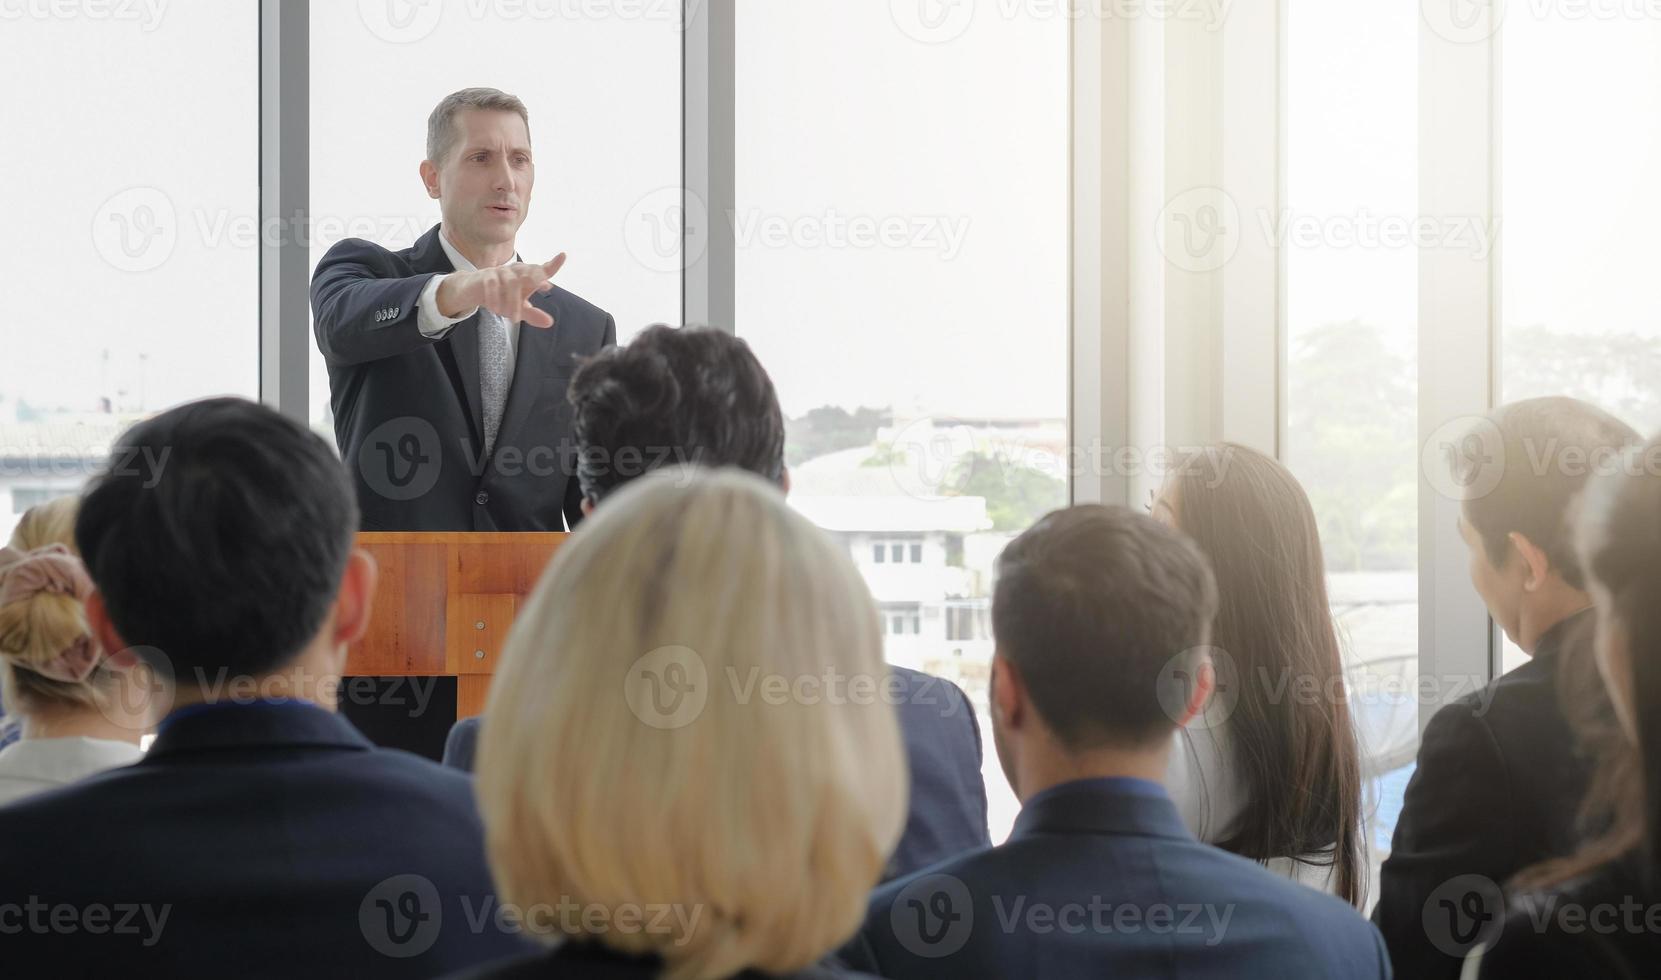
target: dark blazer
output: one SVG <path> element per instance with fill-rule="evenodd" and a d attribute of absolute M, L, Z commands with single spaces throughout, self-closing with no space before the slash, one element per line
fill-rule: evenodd
<path fill-rule="evenodd" d="M 917 978 L 1112 977 L 1159 978 L 1310 978 L 1368 980 L 1392 975 L 1382 943 L 1373 928 L 1346 903 L 1192 838 L 1162 786 L 1140 780 L 1100 779 L 1063 784 L 1027 800 L 1007 843 L 940 864 L 876 890 L 863 928 L 841 953 L 848 966 L 898 980 Z"/>
<path fill-rule="evenodd" d="M 1661 896 L 1642 882 L 1634 858 L 1599 867 L 1583 877 L 1544 892 L 1511 897 L 1502 933 L 1481 957 L 1480 977 L 1555 980 L 1571 977 L 1595 977 L 1607 980 L 1633 980 L 1655 976 L 1661 965 L 1661 928 L 1657 925 Z"/>
<path fill-rule="evenodd" d="M 418 330 L 418 300 L 429 279 L 454 270 L 433 227 L 410 248 L 395 252 L 359 239 L 342 240 L 330 249 L 314 272 L 310 293 L 317 344 L 327 363 L 337 443 L 356 483 L 363 526 L 366 530 L 558 531 L 581 520 L 567 387 L 580 360 L 617 341 L 611 315 L 558 287 L 531 300 L 556 320 L 550 330 L 521 325 L 514 374 L 492 456 L 483 459 L 477 315 L 457 324 L 440 340 L 429 339 Z"/>
<path fill-rule="evenodd" d="M 983 751 L 974 709 L 963 691 L 952 682 L 904 667 L 893 666 L 894 692 L 910 774 L 910 805 L 905 829 L 885 874 L 885 880 L 965 852 L 988 846 L 987 801 L 981 770 Z M 458 721 L 447 738 L 443 763 L 469 772 L 473 770 L 479 724 L 478 717 Z"/>
<path fill-rule="evenodd" d="M 597 944 L 585 943 L 565 943 L 552 950 L 458 974 L 453 980 L 532 980 L 544 977 L 556 977 L 562 980 L 582 980 L 586 978 L 603 978 L 607 980 L 655 980 L 662 974 L 663 962 L 655 957 L 638 957 L 615 952 Z M 732 980 L 855 980 L 867 975 L 852 973 L 829 965 L 816 967 L 786 975 L 771 975 L 749 970 L 737 975 Z"/>
<path fill-rule="evenodd" d="M 0 808 L 0 882 L 8 902 L 30 900 L 69 917 L 75 928 L 27 928 L 0 941 L 7 975 L 23 977 L 198 976 L 341 978 L 430 976 L 515 955 L 531 948 L 524 938 L 497 930 L 494 894 L 469 777 L 403 752 L 376 749 L 338 715 L 302 703 L 186 707 L 169 719 L 142 761 Z M 97 934 L 91 916 L 98 907 L 113 910 Z"/>
<path fill-rule="evenodd" d="M 1450 882 L 1463 876 L 1481 876 L 1493 884 L 1482 895 L 1495 895 L 1510 877 L 1538 861 L 1570 853 L 1576 848 L 1575 814 L 1587 787 L 1589 764 L 1576 752 L 1576 742 L 1558 701 L 1558 668 L 1561 656 L 1587 656 L 1594 632 L 1594 615 L 1589 611 L 1572 616 L 1543 635 L 1531 661 L 1494 680 L 1487 688 L 1442 707 L 1432 718 L 1422 736 L 1416 771 L 1410 779 L 1388 859 L 1382 865 L 1379 900 L 1373 914 L 1400 976 L 1430 980 L 1459 977 L 1462 967 L 1462 933 L 1469 923 L 1426 931 L 1426 902 L 1449 900 L 1455 910 L 1463 904 L 1462 895 L 1445 895 Z"/>

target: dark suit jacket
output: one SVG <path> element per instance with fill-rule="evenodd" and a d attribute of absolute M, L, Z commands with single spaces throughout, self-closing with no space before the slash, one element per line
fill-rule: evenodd
<path fill-rule="evenodd" d="M 531 300 L 556 320 L 551 330 L 521 325 L 513 379 L 491 458 L 481 458 L 483 444 L 477 315 L 455 325 L 441 340 L 428 339 L 418 328 L 418 299 L 430 278 L 454 271 L 433 227 L 410 248 L 395 252 L 355 238 L 334 245 L 315 270 L 311 291 L 315 336 L 328 368 L 337 442 L 356 483 L 363 525 L 367 530 L 557 531 L 581 521 L 567 385 L 580 360 L 616 343 L 615 325 L 610 315 L 561 288 Z"/>
<path fill-rule="evenodd" d="M 889 863 L 885 880 L 989 844 L 987 802 L 981 770 L 982 745 L 973 707 L 961 689 L 947 680 L 895 665 L 897 712 L 907 753 L 911 780 L 908 818 L 902 837 Z M 443 763 L 469 772 L 473 770 L 479 718 L 459 720 L 449 733 Z"/>
<path fill-rule="evenodd" d="M 1423 735 L 1416 770 L 1408 785 L 1389 856 L 1382 866 L 1379 901 L 1372 917 L 1384 936 L 1398 974 L 1413 978 L 1455 978 L 1462 972 L 1462 958 L 1439 949 L 1460 941 L 1454 925 L 1438 944 L 1425 929 L 1425 903 L 1446 898 L 1444 884 L 1465 875 L 1483 876 L 1497 887 L 1531 864 L 1575 850 L 1575 815 L 1586 788 L 1590 767 L 1577 753 L 1575 740 L 1558 702 L 1557 669 L 1561 655 L 1584 656 L 1593 638 L 1594 614 L 1585 611 L 1557 625 L 1543 636 L 1531 661 L 1494 680 L 1487 689 L 1449 704 L 1434 714 Z"/>
<path fill-rule="evenodd" d="M 1661 896 L 1641 881 L 1635 857 L 1610 864 L 1546 892 L 1511 897 L 1504 927 L 1493 947 L 1482 955 L 1479 977 L 1554 980 L 1575 977 L 1595 977 L 1610 980 L 1634 980 L 1655 976 L 1661 968 L 1661 930 L 1657 930 L 1657 908 L 1661 906 Z"/>
<path fill-rule="evenodd" d="M 565 943 L 552 950 L 458 974 L 453 980 L 531 980 L 544 977 L 557 977 L 563 980 L 582 980 L 586 978 L 603 978 L 607 980 L 657 980 L 662 974 L 663 962 L 655 957 L 637 957 L 615 952 L 596 944 Z M 866 976 L 845 971 L 832 966 L 810 968 L 784 976 L 777 980 L 857 980 Z M 732 980 L 764 980 L 777 976 L 746 970 Z"/>
<path fill-rule="evenodd" d="M 865 924 L 841 956 L 848 966 L 898 980 L 1031 977 L 1240 978 L 1367 980 L 1391 976 L 1383 945 L 1373 928 L 1348 904 L 1192 838 L 1162 787 L 1141 780 L 1101 779 L 1063 784 L 1027 800 L 1008 843 L 945 862 L 875 891 Z"/>
<path fill-rule="evenodd" d="M 0 808 L 0 886 L 7 902 L 32 900 L 69 918 L 75 928 L 26 928 L 1 940 L 6 975 L 22 977 L 199 976 L 340 978 L 429 976 L 523 953 L 530 945 L 495 928 L 495 900 L 469 777 L 406 753 L 376 749 L 337 715 L 305 704 L 254 704 L 185 709 L 171 717 L 142 761 Z M 94 934 L 93 909 L 114 910 Z M 123 921 L 137 933 L 108 931 Z"/>

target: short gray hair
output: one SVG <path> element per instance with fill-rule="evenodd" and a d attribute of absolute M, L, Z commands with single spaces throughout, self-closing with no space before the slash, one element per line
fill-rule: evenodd
<path fill-rule="evenodd" d="M 440 164 L 453 147 L 458 137 L 454 123 L 455 112 L 465 109 L 474 109 L 516 112 L 524 121 L 528 132 L 529 127 L 528 110 L 519 98 L 495 88 L 477 87 L 459 90 L 445 97 L 429 115 L 427 135 L 427 159 L 436 165 Z"/>

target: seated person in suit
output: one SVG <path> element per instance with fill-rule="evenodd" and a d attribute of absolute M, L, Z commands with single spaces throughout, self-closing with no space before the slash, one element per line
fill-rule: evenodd
<path fill-rule="evenodd" d="M 0 697 L 22 738 L 0 750 L 0 805 L 75 781 L 95 772 L 136 762 L 142 755 L 139 742 L 152 723 L 148 686 L 108 660 L 91 634 L 83 603 L 94 587 L 80 558 L 61 542 L 30 548 L 16 547 L 37 540 L 55 514 L 36 514 L 48 507 L 73 522 L 75 499 L 68 498 L 32 509 L 13 537 L 14 545 L 0 550 Z"/>
<path fill-rule="evenodd" d="M 768 482 L 735 468 L 669 470 L 619 491 L 554 558 L 515 624 L 488 702 L 491 721 L 481 738 L 477 788 L 491 863 L 507 907 L 552 910 L 526 924 L 551 942 L 566 940 L 549 953 L 471 974 L 478 977 L 669 977 L 703 980 L 732 977 L 833 976 L 814 966 L 852 933 L 904 822 L 906 781 L 897 719 L 877 691 L 885 675 L 878 614 L 866 586 L 842 547 L 791 509 Z"/>
<path fill-rule="evenodd" d="M 607 349 L 579 370 L 571 385 L 584 513 L 590 512 L 626 483 L 661 466 L 687 463 L 734 466 L 761 475 L 782 492 L 789 492 L 789 475 L 784 462 L 785 435 L 782 412 L 770 378 L 745 342 L 717 329 L 655 326 L 641 333 L 625 348 Z M 896 705 L 911 771 L 910 810 L 905 831 L 891 859 L 889 877 L 989 843 L 980 733 L 972 706 L 956 684 L 896 665 L 884 685 L 884 698 Z M 458 721 L 448 740 L 444 762 L 470 770 L 479 719 Z"/>
<path fill-rule="evenodd" d="M 1661 437 L 1632 458 L 1639 464 L 1595 483 L 1579 517 L 1579 553 L 1596 606 L 1595 660 L 1625 742 L 1625 753 L 1600 757 L 1600 764 L 1613 767 L 1618 797 L 1608 831 L 1571 857 L 1551 861 L 1524 874 L 1524 891 L 1512 897 L 1504 924 L 1493 949 L 1475 954 L 1466 974 L 1502 978 L 1606 977 L 1623 979 L 1653 976 L 1661 959 L 1661 930 L 1656 926 L 1661 902 L 1661 679 L 1661 603 L 1656 602 L 1661 576 Z"/>
<path fill-rule="evenodd" d="M 352 545 L 359 518 L 346 470 L 320 437 L 266 407 L 236 398 L 186 404 L 136 425 L 116 441 L 113 458 L 133 461 L 94 477 L 81 503 L 75 537 L 97 590 L 84 603 L 91 632 L 117 670 L 143 662 L 162 680 L 156 692 L 172 704 L 143 760 L 0 808 L 0 882 L 36 909 L 4 938 L 6 968 L 17 976 L 428 976 L 521 952 L 525 941 L 494 926 L 470 927 L 467 912 L 495 902 L 469 777 L 396 750 L 377 750 L 333 711 L 347 648 L 366 628 L 376 569 L 368 555 Z"/>
<path fill-rule="evenodd" d="M 1565 708 L 1565 685 L 1596 681 L 1592 660 L 1592 603 L 1571 534 L 1572 509 L 1597 464 L 1641 441 L 1631 428 L 1591 404 L 1556 396 L 1503 405 L 1473 429 L 1471 443 L 1453 459 L 1455 482 L 1468 490 L 1457 529 L 1469 549 L 1471 578 L 1494 620 L 1531 660 L 1436 712 L 1423 732 L 1416 770 L 1407 787 L 1389 858 L 1382 865 L 1379 901 L 1373 913 L 1399 975 L 1431 979 L 1458 977 L 1464 955 L 1485 936 L 1456 928 L 1451 939 L 1425 927 L 1427 902 L 1448 902 L 1452 908 L 1472 906 L 1525 867 L 1575 851 L 1581 836 L 1576 817 L 1588 790 L 1589 758 Z M 1455 879 L 1471 886 L 1457 895 L 1445 894 Z"/>
<path fill-rule="evenodd" d="M 65 546 L 72 554 L 76 554 L 73 538 L 73 528 L 78 498 L 67 496 L 54 499 L 30 508 L 21 516 L 11 535 L 9 547 L 20 552 L 27 552 L 54 544 Z M 20 734 L 20 725 L 15 717 L 9 717 L 4 709 L 0 707 L 0 749 L 17 740 Z M 5 689 L 4 678 L 0 675 L 0 703 Z"/>
<path fill-rule="evenodd" d="M 1187 825 L 1197 837 L 1360 906 L 1367 869 L 1361 822 L 1361 788 L 1357 738 L 1347 704 L 1341 653 L 1327 595 L 1323 554 L 1313 508 L 1298 481 L 1277 461 L 1248 447 L 1232 444 L 1207 448 L 1180 460 L 1153 505 L 1153 516 L 1184 532 L 1206 556 L 1218 581 L 1219 607 L 1212 638 L 1219 688 L 1230 692 L 1180 730 L 1165 782 Z M 1318 697 L 1286 697 L 1287 684 L 1320 692 Z"/>
<path fill-rule="evenodd" d="M 1124 508 L 1085 505 L 1051 513 L 1010 543 L 998 560 L 992 615 L 995 647 L 991 679 L 994 744 L 1022 808 L 1006 844 L 950 860 L 877 889 L 860 934 L 842 952 L 847 965 L 891 978 L 1126 977 L 1242 978 L 1383 978 L 1391 975 L 1382 944 L 1372 927 L 1345 903 L 1192 837 L 1161 784 L 1177 727 L 1202 709 L 1215 681 L 1207 644 L 1217 601 L 1213 578 L 1199 549 L 1174 530 Z"/>

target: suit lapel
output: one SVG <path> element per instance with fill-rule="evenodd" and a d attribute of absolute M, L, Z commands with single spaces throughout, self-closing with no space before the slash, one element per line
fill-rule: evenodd
<path fill-rule="evenodd" d="M 555 373 L 556 351 L 559 334 L 557 323 L 559 311 L 549 303 L 537 301 L 537 305 L 556 318 L 556 327 L 544 329 L 520 323 L 514 375 L 511 383 L 497 444 L 523 446 L 519 436 L 538 399 L 549 386 L 548 379 Z"/>

